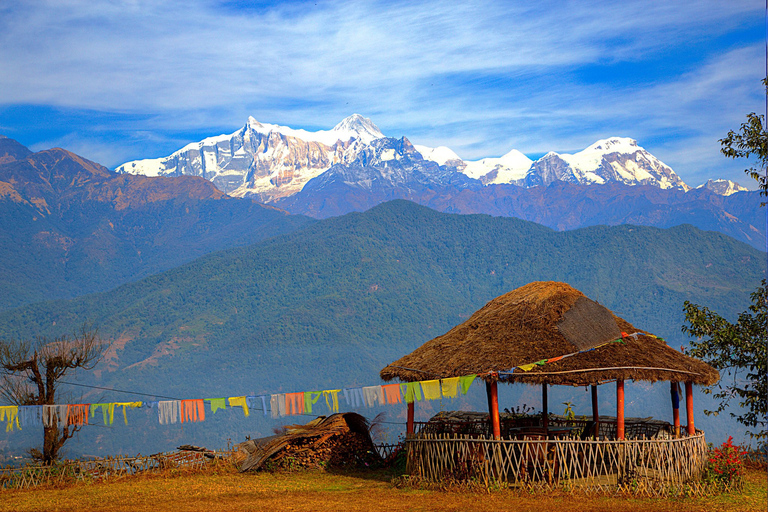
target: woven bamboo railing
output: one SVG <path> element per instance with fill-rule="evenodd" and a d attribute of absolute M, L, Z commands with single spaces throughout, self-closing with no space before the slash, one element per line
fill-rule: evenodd
<path fill-rule="evenodd" d="M 532 488 L 575 488 L 608 493 L 627 490 L 646 495 L 667 495 L 695 491 L 706 463 L 707 446 L 702 432 L 693 436 L 675 439 L 590 440 L 570 439 L 556 439 L 491 440 L 445 434 L 422 434 L 406 440 L 408 458 L 407 469 L 411 475 L 432 482 L 451 480 L 476 480 L 482 482 L 504 482 L 513 487 Z"/>
<path fill-rule="evenodd" d="M 212 460 L 210 454 L 218 455 L 230 453 L 228 452 L 211 453 L 207 456 L 200 452 L 190 451 L 182 451 L 143 456 L 128 457 L 124 456 L 109 457 L 102 459 L 65 461 L 50 466 L 30 465 L 19 468 L 0 468 L 0 490 L 9 489 L 24 489 L 47 485 L 53 486 L 90 480 L 107 480 L 131 475 L 143 472 L 155 472 L 170 468 L 178 468 L 201 469 Z"/>

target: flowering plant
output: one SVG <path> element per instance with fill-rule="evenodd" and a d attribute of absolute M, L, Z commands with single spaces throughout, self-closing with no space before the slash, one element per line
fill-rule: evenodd
<path fill-rule="evenodd" d="M 727 441 L 720 446 L 711 450 L 708 457 L 708 462 L 705 471 L 704 478 L 705 482 L 712 483 L 723 490 L 740 489 L 743 482 L 743 471 L 742 456 L 747 452 L 740 447 L 733 445 L 733 439 L 731 435 Z"/>

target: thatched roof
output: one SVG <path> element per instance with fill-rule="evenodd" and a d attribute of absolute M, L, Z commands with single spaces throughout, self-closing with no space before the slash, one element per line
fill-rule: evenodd
<path fill-rule="evenodd" d="M 711 385 L 719 379 L 719 373 L 709 365 L 673 349 L 662 340 L 633 326 L 567 284 L 556 282 L 533 282 L 492 300 L 468 319 L 448 332 L 429 341 L 411 353 L 390 364 L 379 373 L 385 381 L 397 378 L 405 382 L 479 374 L 485 379 L 511 382 L 586 385 L 617 379 L 655 381 L 691 381 L 696 384 Z M 525 371 L 517 369 L 511 374 L 504 373 L 515 367 L 574 353 L 578 354 Z M 606 343 L 622 337 L 622 333 L 640 335 L 623 338 L 621 343 Z"/>

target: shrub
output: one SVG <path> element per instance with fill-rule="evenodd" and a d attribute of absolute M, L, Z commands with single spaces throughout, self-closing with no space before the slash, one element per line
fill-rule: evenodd
<path fill-rule="evenodd" d="M 742 456 L 746 453 L 741 447 L 733 445 L 731 435 L 726 442 L 710 451 L 707 465 L 705 469 L 704 478 L 705 483 L 712 485 L 722 491 L 741 490 L 743 483 L 743 465 Z"/>

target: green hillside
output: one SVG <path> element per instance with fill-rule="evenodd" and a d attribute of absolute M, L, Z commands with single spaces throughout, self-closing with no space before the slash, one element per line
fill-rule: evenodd
<path fill-rule="evenodd" d="M 107 290 L 177 266 L 221 249 L 251 244 L 269 237 L 289 232 L 312 221 L 247 199 L 232 198 L 221 193 L 207 180 L 188 176 L 161 178 L 117 174 L 101 166 L 62 149 L 48 150 L 33 154 L 10 139 L 0 139 L 0 292 L 0 311 L 44 300 L 64 299 Z M 13 160 L 11 153 L 27 156 L 21 160 Z"/>
<path fill-rule="evenodd" d="M 534 280 L 564 280 L 635 324 L 679 343 L 683 301 L 692 300 L 732 316 L 744 309 L 763 274 L 763 253 L 724 235 L 687 226 L 665 229 L 631 226 L 595 227 L 562 233 L 519 219 L 444 214 L 404 201 L 392 201 L 365 212 L 329 219 L 255 245 L 215 253 L 183 266 L 107 292 L 66 301 L 40 303 L 1 314 L 0 335 L 20 337 L 65 332 L 86 320 L 95 322 L 118 349 L 106 359 L 96 383 L 175 396 L 210 396 L 300 390 L 376 383 L 379 368 L 460 322 L 493 297 Z"/>

